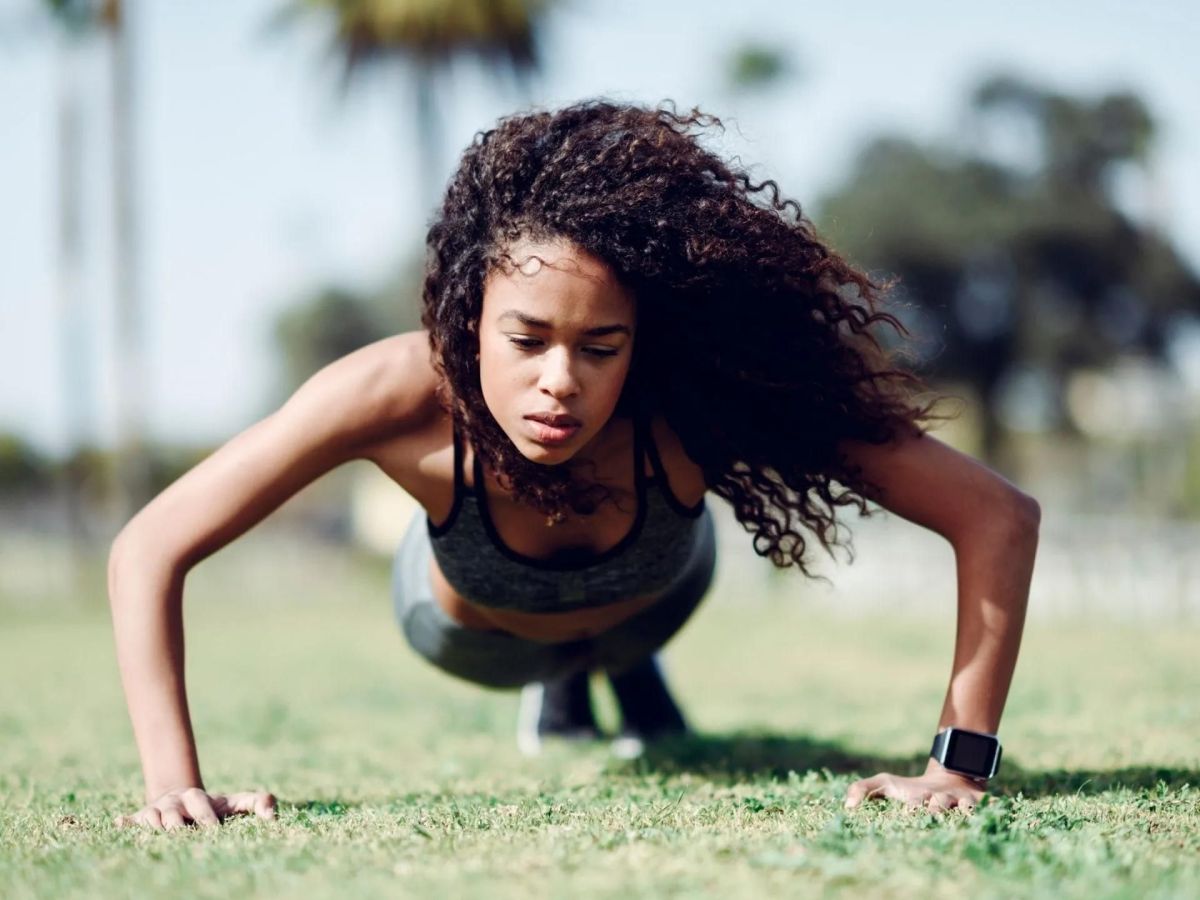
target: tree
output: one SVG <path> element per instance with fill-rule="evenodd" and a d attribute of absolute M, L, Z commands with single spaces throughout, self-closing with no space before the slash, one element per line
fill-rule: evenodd
<path fill-rule="evenodd" d="M 69 453 L 75 451 L 85 435 L 86 355 L 79 329 L 83 319 L 79 282 L 82 254 L 80 175 L 82 164 L 79 86 L 73 72 L 73 50 L 96 35 L 103 35 L 109 45 L 111 102 L 109 120 L 113 164 L 112 177 L 116 327 L 117 451 L 117 520 L 124 521 L 149 498 L 149 464 L 142 426 L 145 384 L 136 197 L 134 71 L 126 4 L 121 0 L 43 0 L 61 38 L 60 67 L 63 73 L 59 95 L 60 146 L 60 314 L 63 327 L 65 408 L 67 412 Z M 68 483 L 65 494 L 73 534 L 81 530 L 78 485 Z"/>
<path fill-rule="evenodd" d="M 1121 354 L 1138 353 L 1161 358 L 1174 313 L 1200 310 L 1200 281 L 1153 222 L 1139 222 L 1121 209 L 1114 186 L 1119 173 L 1131 167 L 1144 172 L 1152 156 L 1154 122 L 1141 99 L 1125 91 L 1094 98 L 1066 96 L 1004 74 L 981 81 L 970 96 L 966 142 L 924 146 L 900 136 L 880 136 L 863 148 L 847 181 L 821 200 L 816 218 L 839 245 L 872 271 L 899 276 L 900 315 L 915 329 L 917 365 L 936 377 L 966 379 L 984 399 L 984 454 L 994 459 L 1001 450 L 1005 431 L 996 413 L 1005 388 L 1016 377 L 1037 376 L 1046 401 L 1040 413 L 1044 428 L 1072 430 L 1063 412 L 1062 386 L 1070 373 L 1082 368 L 1107 366 Z"/>
<path fill-rule="evenodd" d="M 426 194 L 420 199 L 424 208 L 432 206 L 440 192 L 437 174 L 442 153 L 439 109 L 435 99 L 435 82 L 459 56 L 473 58 L 526 94 L 539 65 L 536 30 L 554 0 L 443 0 L 437 4 L 415 0 L 289 0 L 274 19 L 276 28 L 303 18 L 321 16 L 331 30 L 331 50 L 341 61 L 343 90 L 369 72 L 377 75 L 396 67 L 410 77 L 415 103 L 415 133 L 418 144 L 418 180 Z M 403 262 L 395 281 L 367 294 L 342 287 L 323 287 L 313 292 L 301 305 L 286 312 L 276 324 L 276 341 L 284 359 L 284 392 L 290 391 L 321 366 L 363 344 L 417 325 L 423 256 Z"/>
<path fill-rule="evenodd" d="M 437 79 L 457 57 L 474 58 L 496 75 L 510 78 L 519 91 L 528 93 L 529 79 L 539 67 L 536 33 L 539 22 L 554 0 L 395 0 L 288 0 L 275 20 L 278 25 L 317 15 L 325 20 L 331 30 L 331 51 L 342 61 L 343 89 L 368 72 L 377 73 L 399 67 L 409 78 L 413 93 L 419 164 L 418 178 L 424 190 L 423 205 L 430 206 L 437 195 L 435 175 L 442 154 L 441 117 L 435 95 Z"/>

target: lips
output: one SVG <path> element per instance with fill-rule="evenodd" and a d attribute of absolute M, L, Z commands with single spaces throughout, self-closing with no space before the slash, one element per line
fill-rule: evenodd
<path fill-rule="evenodd" d="M 564 414 L 537 413 L 526 416 L 525 418 L 545 424 L 554 427 L 560 428 L 577 427 L 582 424 L 579 420 L 571 416 Z"/>
<path fill-rule="evenodd" d="M 524 417 L 529 423 L 529 437 L 534 441 L 544 446 L 557 446 L 564 445 L 572 440 L 581 430 L 581 423 L 575 418 L 565 414 L 539 413 Z"/>

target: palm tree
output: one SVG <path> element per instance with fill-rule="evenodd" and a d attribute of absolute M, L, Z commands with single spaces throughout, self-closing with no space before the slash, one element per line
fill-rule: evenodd
<path fill-rule="evenodd" d="M 67 461 L 59 468 L 56 483 L 57 501 L 63 515 L 74 562 L 78 563 L 86 538 L 83 515 L 81 473 L 69 461 L 86 439 L 92 414 L 88 385 L 88 352 L 83 292 L 82 175 L 83 171 L 82 84 L 79 68 L 79 49 L 95 25 L 90 4 L 76 0 L 45 0 L 45 7 L 55 28 L 57 83 L 56 89 L 58 206 L 57 251 L 57 308 L 60 333 L 61 398 Z"/>
<path fill-rule="evenodd" d="M 145 373 L 143 326 L 136 192 L 135 120 L 134 88 L 136 83 L 132 37 L 128 20 L 128 3 L 118 0 L 102 0 L 98 17 L 109 45 L 111 89 L 110 124 L 112 147 L 112 164 L 116 324 L 117 452 L 119 495 L 118 521 L 125 522 L 150 496 L 149 462 L 144 437 Z"/>
<path fill-rule="evenodd" d="M 111 83 L 110 132 L 113 153 L 114 259 L 116 319 L 117 461 L 116 519 L 124 522 L 148 497 L 148 467 L 142 431 L 141 398 L 144 387 L 136 223 L 134 195 L 133 114 L 132 90 L 134 82 L 125 4 L 120 0 L 43 0 L 60 36 L 61 84 L 59 92 L 59 168 L 60 174 L 59 303 L 63 334 L 64 389 L 69 449 L 73 454 L 84 440 L 89 357 L 81 333 L 83 314 L 80 286 L 82 247 L 80 175 L 83 157 L 79 82 L 75 75 L 74 50 L 99 33 L 105 35 L 109 44 Z M 80 538 L 83 528 L 78 476 L 68 465 L 63 491 L 71 533 Z"/>
<path fill-rule="evenodd" d="M 517 89 L 528 96 L 529 80 L 540 65 L 536 39 L 538 24 L 555 0 L 288 0 L 275 19 L 277 25 L 316 15 L 323 17 L 331 29 L 331 52 L 342 60 L 344 88 L 364 73 L 399 67 L 411 75 L 423 206 L 429 207 L 439 192 L 434 177 L 443 147 L 435 88 L 437 78 L 456 57 L 474 58 L 495 73 L 510 78 Z"/>

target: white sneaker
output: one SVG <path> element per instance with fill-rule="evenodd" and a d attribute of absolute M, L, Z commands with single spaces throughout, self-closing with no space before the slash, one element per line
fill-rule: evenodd
<path fill-rule="evenodd" d="M 544 693 L 543 684 L 535 682 L 527 684 L 521 690 L 517 720 L 517 743 L 519 751 L 525 756 L 535 757 L 541 754 L 542 742 L 538 729 Z"/>
<path fill-rule="evenodd" d="M 645 751 L 645 745 L 642 739 L 633 735 L 622 735 L 613 739 L 610 744 L 610 751 L 615 758 L 623 760 L 633 760 L 641 757 Z"/>

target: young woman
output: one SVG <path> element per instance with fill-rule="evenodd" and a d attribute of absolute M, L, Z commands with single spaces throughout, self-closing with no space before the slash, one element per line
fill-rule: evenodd
<path fill-rule="evenodd" d="M 837 537 L 836 506 L 877 504 L 948 538 L 956 552 L 960 602 L 952 677 L 938 721 L 942 745 L 920 777 L 879 774 L 852 784 L 846 803 L 882 796 L 937 809 L 970 806 L 979 798 L 1017 656 L 1037 538 L 1038 504 L 989 469 L 923 432 L 934 413 L 912 401 L 920 379 L 892 364 L 873 330 L 900 323 L 881 309 L 883 289 L 821 242 L 794 202 L 781 200 L 774 182 L 757 184 L 702 146 L 698 138 L 715 118 L 597 101 L 504 119 L 467 148 L 429 233 L 422 329 L 364 347 L 316 373 L 276 412 L 237 436 L 160 494 L 126 525 L 112 547 L 109 586 L 121 673 L 143 767 L 147 805 L 121 820 L 167 829 L 247 811 L 273 816 L 274 800 L 267 792 L 211 793 L 202 783 L 183 684 L 182 587 L 187 570 L 243 533 L 318 476 L 351 459 L 370 459 L 423 506 L 395 556 L 393 602 L 410 645 L 437 667 L 487 687 L 534 687 L 527 748 L 539 734 L 594 735 L 586 673 L 599 668 L 612 680 L 628 737 L 641 741 L 686 729 L 653 656 L 692 614 L 711 581 L 715 549 L 707 493 L 728 501 L 761 555 L 807 574 L 805 530 L 828 550 Z"/>

